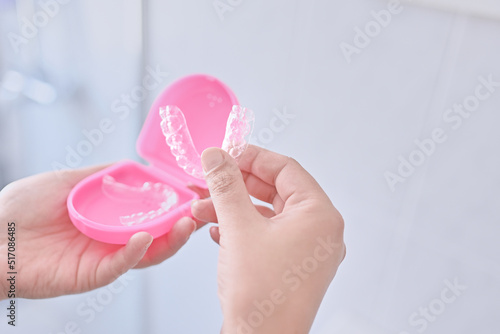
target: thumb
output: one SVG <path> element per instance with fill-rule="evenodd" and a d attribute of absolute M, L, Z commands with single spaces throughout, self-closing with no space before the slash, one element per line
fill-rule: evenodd
<path fill-rule="evenodd" d="M 97 287 L 100 287 L 109 284 L 135 266 L 142 259 L 153 241 L 153 237 L 147 232 L 140 232 L 133 235 L 129 240 L 126 245 L 115 252 L 107 255 L 100 261 L 96 269 L 96 281 Z"/>
<path fill-rule="evenodd" d="M 218 148 L 208 148 L 202 154 L 201 158 L 206 180 L 215 209 L 219 224 L 224 224 L 227 220 L 236 223 L 242 221 L 241 217 L 248 217 L 256 214 L 257 212 L 249 196 L 240 170 L 235 160 L 224 151 Z"/>

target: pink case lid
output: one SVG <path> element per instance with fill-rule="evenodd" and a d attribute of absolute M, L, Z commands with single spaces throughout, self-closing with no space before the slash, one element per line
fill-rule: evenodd
<path fill-rule="evenodd" d="M 176 176 L 180 179 L 185 179 L 194 184 L 202 187 L 206 187 L 204 180 L 197 179 L 187 174 L 179 167 L 166 142 L 160 127 L 161 118 L 159 114 L 160 107 L 175 105 L 181 109 L 184 114 L 194 144 L 200 155 L 207 147 L 221 147 L 224 138 L 226 127 L 226 122 L 233 105 L 239 104 L 235 95 L 226 85 L 219 80 L 211 76 L 200 74 L 195 74 L 179 79 L 167 87 L 155 100 L 150 110 L 137 142 L 137 150 L 139 155 L 156 167 Z"/>

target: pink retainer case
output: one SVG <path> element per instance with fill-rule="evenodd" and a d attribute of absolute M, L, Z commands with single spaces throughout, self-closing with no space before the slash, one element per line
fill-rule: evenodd
<path fill-rule="evenodd" d="M 176 105 L 183 111 L 195 148 L 200 152 L 209 147 L 221 147 L 224 138 L 227 119 L 233 105 L 239 105 L 236 96 L 225 84 L 213 77 L 205 75 L 192 75 L 177 80 L 164 90 L 154 101 L 137 142 L 137 150 L 140 156 L 151 164 L 144 165 L 134 161 L 125 161 L 119 162 L 84 179 L 73 188 L 67 200 L 67 205 L 70 218 L 74 225 L 85 235 L 99 241 L 115 244 L 125 244 L 133 234 L 142 231 L 148 232 L 155 238 L 167 233 L 181 217 L 191 216 L 190 203 L 199 198 L 198 194 L 190 190 L 186 185 L 191 184 L 206 188 L 205 182 L 188 175 L 179 167 L 166 142 L 160 126 L 161 119 L 159 113 L 160 106 Z M 120 223 L 120 217 L 132 215 L 138 212 L 147 212 L 158 209 L 154 203 L 138 196 L 137 200 L 121 201 L 106 195 L 103 191 L 103 178 L 107 175 L 111 176 L 116 182 L 140 189 L 146 182 L 164 184 L 170 187 L 177 193 L 178 199 L 177 204 L 168 211 L 149 220 L 136 225 L 127 226 Z"/>

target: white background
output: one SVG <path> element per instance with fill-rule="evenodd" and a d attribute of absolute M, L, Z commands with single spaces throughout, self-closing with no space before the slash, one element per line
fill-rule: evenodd
<path fill-rule="evenodd" d="M 134 145 L 149 106 L 160 89 L 153 92 L 124 120 L 118 120 L 110 109 L 112 102 L 141 82 L 146 66 L 158 67 L 170 73 L 160 87 L 191 73 L 208 73 L 221 79 L 234 90 L 242 104 L 256 110 L 257 143 L 296 159 L 316 177 L 345 218 L 348 254 L 324 300 L 312 330 L 314 334 L 405 333 L 500 333 L 500 174 L 500 88 L 455 130 L 442 118 L 445 111 L 474 93 L 480 76 L 491 76 L 500 83 L 500 21 L 406 5 L 349 63 L 340 48 L 342 42 L 353 44 L 356 26 L 362 29 L 373 20 L 372 12 L 388 8 L 386 2 L 363 0 L 339 1 L 320 0 L 312 1 L 242 1 L 220 18 L 211 0 L 151 1 L 141 5 L 138 1 L 73 1 L 60 7 L 60 12 L 16 53 L 6 36 L 10 32 L 19 33 L 18 19 L 41 10 L 19 0 L 17 10 L 5 0 L 0 15 L 0 79 L 10 70 L 50 83 L 58 93 L 55 102 L 44 105 L 12 92 L 0 102 L 0 178 L 4 184 L 17 178 L 51 169 L 54 161 L 64 162 L 67 145 L 73 147 L 84 138 L 80 131 L 97 127 L 102 117 L 112 117 L 117 127 L 80 165 L 85 165 L 136 157 Z M 19 300 L 18 328 L 8 329 L 3 315 L 0 327 L 2 333 L 63 333 L 67 322 L 75 322 L 83 333 L 218 333 L 222 319 L 216 293 L 217 248 L 204 229 L 196 233 L 175 257 L 156 267 L 127 274 L 130 281 L 122 292 L 112 295 L 112 300 L 89 322 L 76 311 L 89 298 L 103 297 L 107 292 L 93 291 L 85 294 L 38 301 Z M 392 192 L 383 173 L 397 172 L 399 155 L 407 158 L 417 147 L 414 141 L 428 139 L 435 128 L 442 128 L 448 137 L 404 183 L 398 183 Z M 421 308 L 437 305 L 447 280 L 466 286 L 465 290 L 423 329 L 409 322 L 410 316 Z M 282 132 L 274 133 L 272 140 L 257 136 L 270 126 L 274 109 L 285 109 L 296 116 Z"/>

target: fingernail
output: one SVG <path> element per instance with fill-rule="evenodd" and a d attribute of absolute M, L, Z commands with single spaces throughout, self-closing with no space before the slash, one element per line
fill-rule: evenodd
<path fill-rule="evenodd" d="M 191 208 L 193 208 L 198 205 L 199 201 L 200 200 L 193 200 L 191 203 Z"/>
<path fill-rule="evenodd" d="M 196 231 L 197 227 L 196 222 L 193 220 L 191 220 L 193 225 L 193 228 L 191 232 L 186 238 L 185 242 L 187 242 L 190 238 L 192 234 Z"/>
<path fill-rule="evenodd" d="M 147 251 L 153 242 L 154 240 L 152 236 L 151 239 L 145 247 L 145 251 L 146 249 Z"/>
<path fill-rule="evenodd" d="M 220 150 L 216 148 L 209 148 L 202 153 L 202 157 L 201 158 L 204 171 L 206 173 L 220 165 L 224 161 L 224 157 Z"/>

